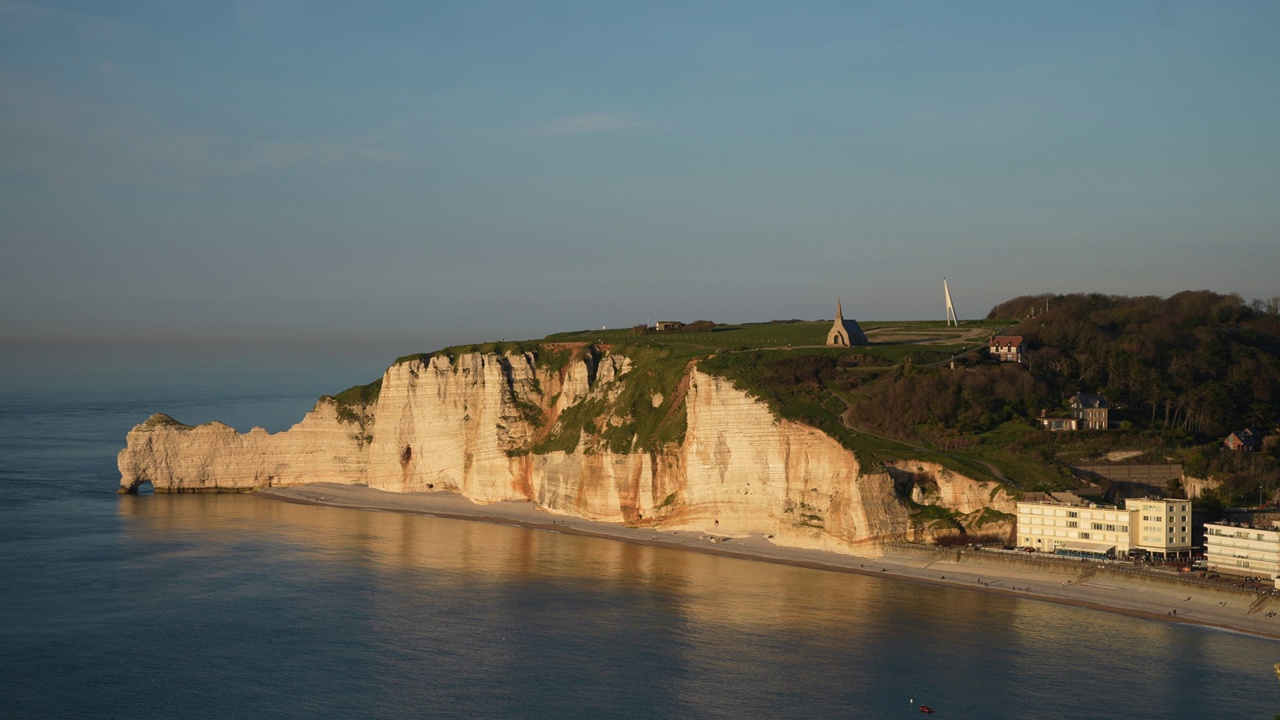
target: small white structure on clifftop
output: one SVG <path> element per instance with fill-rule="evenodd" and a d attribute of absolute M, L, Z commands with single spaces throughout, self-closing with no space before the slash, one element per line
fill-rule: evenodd
<path fill-rule="evenodd" d="M 870 343 L 855 319 L 843 319 L 841 303 L 838 299 L 836 316 L 831 329 L 828 334 L 826 343 L 828 346 L 847 347 L 858 345 L 867 345 Z"/>

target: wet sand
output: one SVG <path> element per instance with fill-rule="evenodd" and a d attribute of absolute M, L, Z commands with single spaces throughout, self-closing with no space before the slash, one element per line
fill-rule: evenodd
<path fill-rule="evenodd" d="M 1207 626 L 1280 640 L 1280 614 L 1268 617 L 1267 612 L 1280 612 L 1280 598 L 1227 588 L 1216 588 L 1178 582 L 1176 578 L 1150 579 L 1097 571 L 1095 563 L 1061 563 L 1049 568 L 1023 558 L 1001 553 L 892 549 L 884 556 L 872 558 L 777 546 L 762 534 L 738 537 L 717 533 L 640 528 L 553 514 L 529 502 L 509 501 L 480 506 L 457 494 L 443 492 L 401 494 L 372 490 L 362 485 L 320 484 L 263 490 L 255 494 L 278 500 L 356 509 L 401 512 L 497 523 L 817 569 L 885 577 L 1077 606 L 1150 619 Z"/>

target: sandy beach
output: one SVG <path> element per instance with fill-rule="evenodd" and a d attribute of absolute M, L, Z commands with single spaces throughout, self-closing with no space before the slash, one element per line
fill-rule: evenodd
<path fill-rule="evenodd" d="M 777 546 L 762 535 L 735 537 L 691 531 L 672 531 L 632 527 L 552 514 L 528 502 L 503 502 L 480 506 L 457 494 L 441 492 L 401 494 L 372 490 L 365 486 L 326 483 L 258 491 L 258 495 L 276 500 L 357 509 L 411 513 L 512 525 L 824 570 L 893 578 L 1070 605 L 1164 621 L 1207 626 L 1280 640 L 1280 613 L 1280 597 L 1227 587 L 1214 587 L 1183 582 L 1178 579 L 1128 574 L 1090 563 L 1038 560 L 1005 553 L 894 547 L 884 556 L 872 558 Z"/>

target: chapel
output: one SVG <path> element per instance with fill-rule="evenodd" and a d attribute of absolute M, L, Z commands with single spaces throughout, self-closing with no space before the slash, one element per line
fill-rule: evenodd
<path fill-rule="evenodd" d="M 859 345 L 866 345 L 870 343 L 855 319 L 843 319 L 841 303 L 838 298 L 836 316 L 832 327 L 828 334 L 826 344 L 827 346 L 844 347 Z"/>

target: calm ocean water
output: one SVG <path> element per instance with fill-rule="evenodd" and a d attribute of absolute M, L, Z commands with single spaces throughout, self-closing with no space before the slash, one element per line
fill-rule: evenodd
<path fill-rule="evenodd" d="M 249 496 L 116 496 L 115 456 L 129 428 L 159 410 L 191 423 L 219 419 L 245 430 L 258 423 L 275 432 L 298 420 L 318 395 L 377 377 L 378 364 L 195 361 L 106 368 L 85 357 L 50 365 L 5 360 L 0 385 L 0 718 L 358 718 L 919 718 L 916 704 L 932 705 L 940 718 L 1271 718 L 1280 711 L 1280 684 L 1270 666 L 1280 659 L 1280 642 L 944 588 L 735 560 L 497 525 L 286 504 Z"/>

